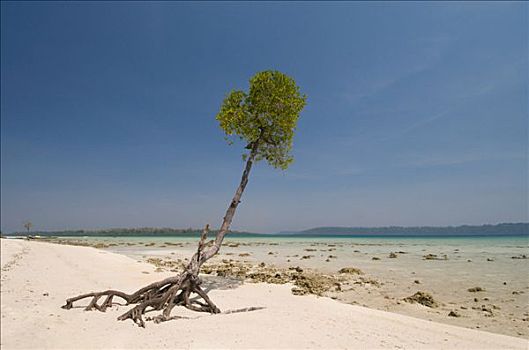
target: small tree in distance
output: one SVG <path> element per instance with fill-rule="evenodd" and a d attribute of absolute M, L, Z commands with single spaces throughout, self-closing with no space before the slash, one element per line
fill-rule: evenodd
<path fill-rule="evenodd" d="M 33 225 L 30 221 L 26 221 L 28 222 L 25 222 L 23 226 L 24 226 L 24 227 L 27 231 L 28 235 L 30 231 L 33 226 Z"/>
<path fill-rule="evenodd" d="M 67 300 L 63 308 L 68 309 L 72 308 L 74 302 L 88 297 L 92 298 L 85 310 L 96 309 L 103 312 L 111 306 L 114 297 L 122 298 L 129 304 L 138 304 L 117 319 L 122 320 L 131 319 L 138 325 L 144 327 L 143 315 L 147 309 L 163 310 L 162 314 L 152 318 L 156 323 L 172 319 L 170 313 L 175 306 L 182 305 L 191 310 L 215 313 L 221 312 L 200 286 L 201 281 L 198 275 L 202 264 L 217 254 L 221 247 L 224 237 L 228 233 L 234 215 L 246 187 L 253 162 L 265 160 L 274 168 L 287 169 L 293 160 L 290 153 L 295 129 L 299 115 L 306 103 L 306 96 L 300 93 L 299 88 L 293 79 L 278 71 L 264 71 L 258 73 L 250 79 L 249 92 L 237 90 L 232 91 L 226 96 L 216 117 L 225 133 L 230 144 L 233 142 L 232 137 L 236 137 L 245 142 L 247 151 L 242 156 L 246 162 L 240 183 L 228 207 L 221 226 L 214 240 L 206 243 L 209 225 L 206 225 L 199 242 L 197 251 L 193 256 L 183 272 L 178 275 L 153 283 L 130 294 L 114 290 L 83 294 Z M 204 302 L 189 298 L 193 292 L 202 298 Z M 99 298 L 106 297 L 102 303 L 98 304 Z"/>

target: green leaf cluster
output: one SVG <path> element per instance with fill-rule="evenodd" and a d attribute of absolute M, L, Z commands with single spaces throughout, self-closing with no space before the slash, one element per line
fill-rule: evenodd
<path fill-rule="evenodd" d="M 229 144 L 233 143 L 232 137 L 237 137 L 248 143 L 247 149 L 251 149 L 257 142 L 256 161 L 264 159 L 275 168 L 286 169 L 293 160 L 291 153 L 294 133 L 300 113 L 306 104 L 306 96 L 300 93 L 299 88 L 292 78 L 278 71 L 269 70 L 257 73 L 250 80 L 249 91 L 233 90 L 226 96 L 216 117 L 225 133 Z"/>

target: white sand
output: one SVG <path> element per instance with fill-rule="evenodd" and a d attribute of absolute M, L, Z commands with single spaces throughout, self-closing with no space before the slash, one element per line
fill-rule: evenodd
<path fill-rule="evenodd" d="M 38 242 L 1 239 L 2 268 L 1 301 L 1 349 L 26 348 L 65 348 L 69 349 L 118 348 L 308 348 L 445 349 L 528 349 L 529 342 L 523 339 L 457 327 L 340 303 L 327 298 L 291 295 L 289 285 L 247 284 L 235 289 L 210 291 L 210 295 L 222 310 L 235 309 L 252 306 L 264 306 L 263 310 L 243 313 L 211 315 L 190 312 L 181 308 L 174 308 L 173 314 L 189 316 L 194 319 L 179 319 L 157 325 L 147 321 L 147 329 L 139 328 L 130 321 L 120 322 L 115 318 L 129 308 L 124 306 L 114 307 L 105 313 L 84 311 L 80 308 L 65 310 L 60 308 L 66 298 L 85 292 L 110 288 L 132 291 L 150 282 L 166 277 L 167 273 L 155 273 L 153 266 L 135 261 L 127 257 L 90 248 L 56 245 Z"/>

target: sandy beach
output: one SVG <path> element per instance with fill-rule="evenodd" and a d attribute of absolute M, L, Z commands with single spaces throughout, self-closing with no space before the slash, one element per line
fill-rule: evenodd
<path fill-rule="evenodd" d="M 128 306 L 116 306 L 104 313 L 83 311 L 82 307 L 66 310 L 60 308 L 66 298 L 85 292 L 113 288 L 131 291 L 146 284 L 170 275 L 168 271 L 156 272 L 156 266 L 126 256 L 88 247 L 79 247 L 29 241 L 1 239 L 2 262 L 1 291 L 1 349 L 81 348 L 86 349 L 135 348 L 308 348 L 439 349 L 528 349 L 528 340 L 449 325 L 339 302 L 330 298 L 311 295 L 296 296 L 291 293 L 292 284 L 245 283 L 236 285 L 212 283 L 213 289 L 208 293 L 223 311 L 251 307 L 262 307 L 257 311 L 214 315 L 195 313 L 179 307 L 172 313 L 185 318 L 158 324 L 148 322 L 145 330 L 128 321 L 120 322 L 115 318 L 126 310 Z"/>

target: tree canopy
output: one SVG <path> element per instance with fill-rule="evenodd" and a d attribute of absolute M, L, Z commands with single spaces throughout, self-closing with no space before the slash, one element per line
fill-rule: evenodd
<path fill-rule="evenodd" d="M 306 96 L 300 93 L 300 89 L 292 78 L 278 71 L 267 70 L 256 74 L 250 79 L 249 91 L 233 90 L 225 97 L 220 110 L 216 117 L 225 133 L 230 144 L 234 141 L 230 137 L 236 137 L 248 143 L 247 150 L 257 146 L 255 161 L 265 159 L 272 167 L 283 169 L 287 168 L 293 160 L 291 153 L 293 138 L 299 115 L 306 103 Z"/>

